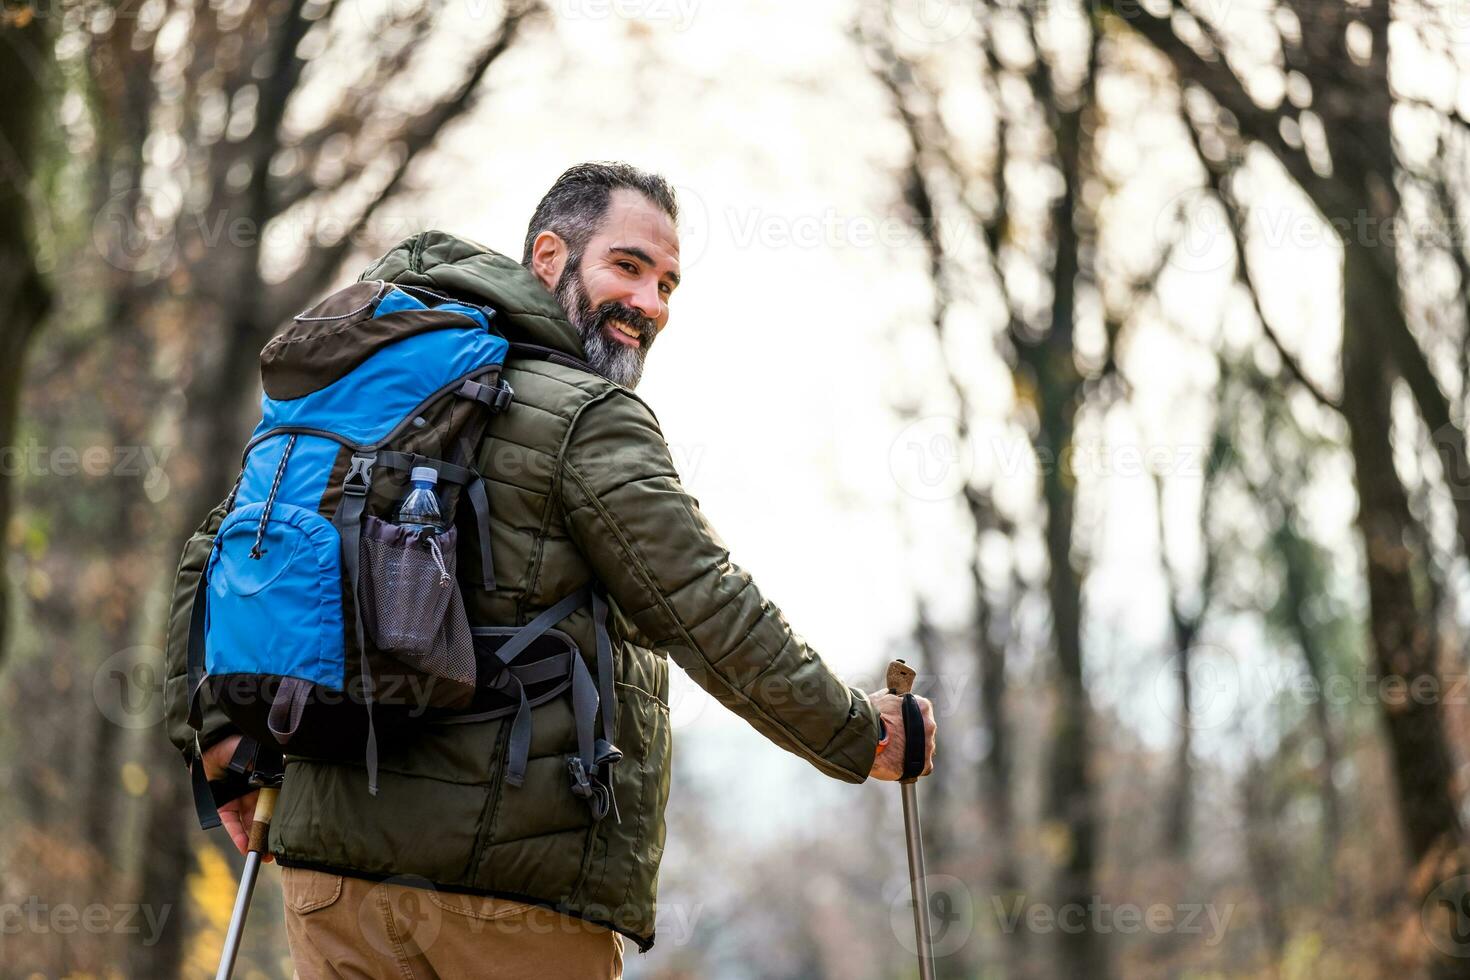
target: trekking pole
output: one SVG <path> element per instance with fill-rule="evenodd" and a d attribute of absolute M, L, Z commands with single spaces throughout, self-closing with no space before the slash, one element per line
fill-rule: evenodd
<path fill-rule="evenodd" d="M 901 788 L 911 892 L 921 980 L 933 980 L 935 973 L 933 960 L 926 875 L 915 782 L 925 766 L 927 742 L 922 714 L 911 691 L 916 672 L 901 659 L 891 661 L 887 671 L 888 692 L 903 696 L 903 716 L 905 756 Z"/>
<path fill-rule="evenodd" d="M 250 773 L 252 783 L 260 786 L 249 834 L 245 864 L 225 940 L 215 980 L 230 980 L 238 954 L 251 899 L 267 844 L 269 826 L 282 778 L 280 773 L 262 773 L 258 771 Z"/>

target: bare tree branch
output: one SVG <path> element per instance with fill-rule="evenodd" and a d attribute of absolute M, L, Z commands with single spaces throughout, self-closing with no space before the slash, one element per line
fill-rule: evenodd
<path fill-rule="evenodd" d="M 1227 181 L 1231 174 L 1230 164 L 1212 159 L 1204 149 L 1198 125 L 1184 112 L 1183 121 L 1196 155 L 1204 168 L 1209 189 L 1224 211 L 1235 249 L 1237 278 L 1245 290 L 1251 302 L 1253 311 L 1264 335 L 1276 350 L 1288 372 L 1319 403 L 1335 412 L 1341 412 L 1340 402 L 1326 393 L 1310 379 L 1275 331 L 1266 317 L 1249 263 L 1242 206 L 1228 188 Z"/>
<path fill-rule="evenodd" d="M 1151 13 L 1134 0 L 1102 0 L 1102 6 L 1146 40 L 1170 62 L 1181 81 L 1195 81 L 1223 109 L 1228 112 L 1242 133 L 1266 146 L 1296 180 L 1317 200 L 1319 195 L 1340 197 L 1331 182 L 1323 181 L 1312 168 L 1305 154 L 1285 141 L 1280 128 L 1283 112 L 1259 106 L 1226 61 L 1222 50 L 1218 46 L 1208 55 L 1201 54 L 1177 35 L 1169 19 Z M 1173 10 L 1193 16 L 1179 0 L 1174 0 Z M 1352 201 L 1344 199 L 1340 203 L 1344 209 L 1351 209 Z M 1213 32 L 1206 31 L 1206 37 L 1214 37 Z"/>
<path fill-rule="evenodd" d="M 522 30 L 538 17 L 544 9 L 537 0 L 520 0 L 508 8 L 496 32 L 459 85 L 427 111 L 408 120 L 391 141 L 401 147 L 401 156 L 388 180 L 376 192 L 344 235 L 337 242 L 315 249 L 299 272 L 272 292 L 269 317 L 265 322 L 272 325 L 304 307 L 355 245 L 358 238 L 381 206 L 398 191 L 413 163 L 434 141 L 442 130 L 473 107 L 483 78 L 489 69 L 513 44 Z"/>

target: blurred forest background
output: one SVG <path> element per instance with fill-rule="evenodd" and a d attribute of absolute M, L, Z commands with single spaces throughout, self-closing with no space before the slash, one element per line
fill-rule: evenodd
<path fill-rule="evenodd" d="M 455 179 L 454 138 L 516 171 L 558 122 L 511 126 L 510 78 L 583 78 L 567 92 L 656 149 L 637 107 L 676 90 L 692 99 L 745 98 L 754 78 L 810 57 L 841 70 L 776 79 L 839 139 L 876 226 L 901 233 L 863 252 L 887 288 L 860 340 L 858 388 L 885 420 L 856 441 L 830 416 L 806 438 L 854 446 L 888 531 L 850 522 L 845 533 L 894 581 L 908 623 L 872 640 L 868 678 L 888 655 L 908 655 L 941 717 L 936 777 L 922 784 L 941 977 L 1470 977 L 1470 855 L 1467 838 L 1470 281 L 1470 7 L 1462 0 L 879 0 L 814 4 L 828 30 L 794 35 L 780 4 L 564 0 L 0 0 L 0 582 L 0 976 L 210 976 L 232 901 L 238 856 L 195 826 L 184 769 L 161 731 L 162 618 L 179 545 L 228 485 L 258 404 L 256 353 L 283 322 L 414 228 L 394 210 Z M 737 848 L 706 828 L 749 807 L 697 758 L 726 739 L 681 730 L 656 949 L 627 963 L 631 977 L 916 977 L 901 849 L 896 791 L 867 785 Z M 785 273 L 768 234 L 746 239 L 754 282 L 705 257 L 699 276 L 726 307 L 781 322 L 781 342 L 820 352 L 847 321 L 787 321 L 759 290 Z M 672 180 L 705 190 L 701 247 L 730 229 L 714 202 L 738 146 L 769 140 L 763 128 L 733 128 Z M 289 977 L 277 888 L 258 893 L 241 977 Z M 678 54 L 718 17 L 741 18 L 770 45 L 727 50 L 702 74 Z M 559 46 L 572 31 L 587 31 L 620 73 L 592 88 Z M 744 348 L 726 360 L 680 354 L 728 390 L 750 366 Z M 596 131 L 527 182 L 544 189 L 563 165 L 604 155 Z M 861 621 L 866 570 L 840 569 L 848 616 Z M 647 387 L 665 420 L 696 409 L 655 388 L 656 354 Z M 792 583 L 824 565 L 794 541 L 788 556 Z M 776 501 L 719 502 L 734 521 L 759 519 Z M 806 152 L 801 143 L 768 150 L 776 181 Z M 860 93 L 862 114 L 821 108 L 835 89 Z M 814 357 L 800 367 L 819 391 L 838 374 Z M 788 233 L 824 201 L 785 204 Z M 793 288 L 818 295 L 843 285 L 806 279 Z M 488 242 L 519 257 L 519 238 Z"/>

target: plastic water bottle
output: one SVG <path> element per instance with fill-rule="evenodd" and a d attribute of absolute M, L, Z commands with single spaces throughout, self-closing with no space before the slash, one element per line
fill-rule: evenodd
<path fill-rule="evenodd" d="M 444 526 L 434 489 L 437 482 L 437 473 L 432 467 L 414 467 L 411 472 L 412 487 L 400 505 L 397 520 L 400 525 L 413 530 L 426 530 L 437 533 L 443 530 Z"/>

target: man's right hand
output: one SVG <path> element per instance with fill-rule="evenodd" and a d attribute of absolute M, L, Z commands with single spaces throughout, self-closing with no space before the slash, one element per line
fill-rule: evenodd
<path fill-rule="evenodd" d="M 903 696 L 885 690 L 867 694 L 869 702 L 876 708 L 886 727 L 887 742 L 878 753 L 870 774 L 875 779 L 893 781 L 901 779 L 903 771 L 905 736 L 902 714 Z M 926 739 L 925 766 L 920 775 L 927 775 L 932 772 L 937 726 L 933 718 L 932 703 L 929 699 L 915 695 L 923 720 Z"/>

